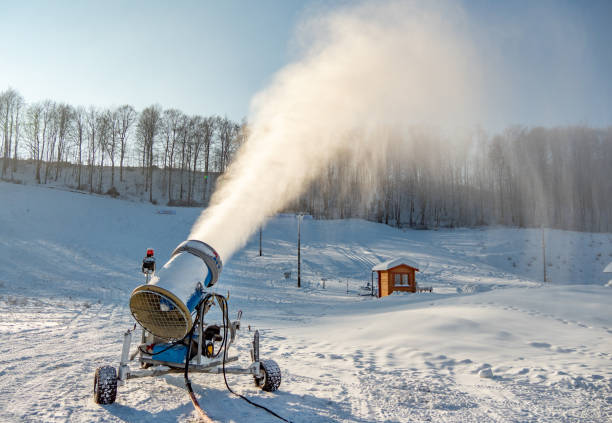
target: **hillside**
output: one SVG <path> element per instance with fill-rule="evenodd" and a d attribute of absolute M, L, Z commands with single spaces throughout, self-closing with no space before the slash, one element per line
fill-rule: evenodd
<path fill-rule="evenodd" d="M 63 162 L 59 166 L 55 163 L 41 163 L 41 180 L 39 185 L 36 179 L 36 163 L 31 160 L 19 160 L 16 165 L 16 170 L 7 175 L 4 181 L 20 184 L 87 193 L 96 193 L 110 196 L 111 188 L 115 189 L 114 196 L 123 199 L 142 202 L 149 202 L 149 193 L 145 185 L 145 175 L 142 167 L 125 166 L 122 173 L 117 165 L 114 170 L 114 178 L 111 166 L 106 165 L 101 168 L 97 164 L 93 170 L 91 181 L 89 179 L 90 168 L 86 165 L 81 165 L 81 175 L 79 187 L 79 165 Z M 211 196 L 220 173 L 216 172 L 205 173 L 201 171 L 191 173 L 186 170 L 182 172 L 178 169 L 172 169 L 172 183 L 168 184 L 170 171 L 165 171 L 156 166 L 153 169 L 153 202 L 160 205 L 167 205 L 170 200 L 178 205 L 187 205 L 189 182 L 192 178 L 192 204 L 206 204 Z M 168 193 L 169 184 L 172 187 L 172 198 L 170 199 Z M 100 178 L 100 168 L 102 173 Z"/>
<path fill-rule="evenodd" d="M 283 371 L 283 384 L 276 394 L 257 391 L 248 377 L 230 376 L 232 387 L 296 422 L 447 421 L 608 421 L 611 417 L 612 291 L 602 270 L 612 259 L 612 235 L 557 231 L 546 231 L 548 283 L 542 284 L 541 231 L 501 228 L 478 230 L 402 231 L 384 225 L 358 220 L 302 221 L 302 289 L 296 289 L 296 217 L 283 214 L 270 220 L 263 232 L 263 257 L 259 257 L 257 235 L 227 263 L 216 290 L 230 293 L 230 313 L 243 309 L 245 324 L 262 331 L 263 356 L 278 361 Z M 166 422 L 194 420 L 193 410 L 179 377 L 129 381 L 112 406 L 97 406 L 90 397 L 94 369 L 101 364 L 118 364 L 122 332 L 133 323 L 127 305 L 131 290 L 142 282 L 139 265 L 146 248 L 154 247 L 160 264 L 166 261 L 171 250 L 184 239 L 202 209 L 162 207 L 175 214 L 159 214 L 160 206 L 30 186 L 0 183 L 0 394 L 0 421 L 91 421 Z M 362 295 L 373 263 L 406 254 L 421 264 L 417 282 L 434 288 L 432 293 L 393 295 L 382 300 Z M 270 416 L 233 397 L 226 391 L 221 377 L 200 375 L 193 377 L 202 406 L 216 421 L 274 421 Z M 237 346 L 245 362 L 251 334 L 245 329 Z M 479 378 L 480 370 L 492 368 L 493 378 Z M 292 271 L 289 281 L 282 274 Z"/>

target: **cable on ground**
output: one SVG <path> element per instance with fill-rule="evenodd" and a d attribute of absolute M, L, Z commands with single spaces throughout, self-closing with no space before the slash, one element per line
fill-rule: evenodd
<path fill-rule="evenodd" d="M 265 411 L 279 419 L 288 423 L 292 423 L 290 420 L 286 419 L 267 407 L 256 403 L 244 396 L 235 392 L 229 385 L 227 379 L 225 366 L 227 358 L 228 342 L 227 337 L 230 323 L 228 312 L 227 299 L 221 295 L 215 294 L 208 294 L 200 301 L 195 310 L 201 310 L 200 306 L 204 303 L 211 301 L 212 298 L 216 299 L 222 311 L 224 331 L 223 340 L 220 349 L 223 348 L 223 356 L 222 367 L 224 380 L 226 387 L 230 393 L 242 399 L 248 403 Z M 208 417 L 199 404 L 192 388 L 191 382 L 188 376 L 192 342 L 194 330 L 201 317 L 198 311 L 193 325 L 188 335 L 184 337 L 183 340 L 188 336 L 189 340 L 185 361 L 184 379 L 186 388 L 189 394 L 192 404 L 203 420 L 207 423 L 213 423 L 213 421 Z M 201 338 L 198 342 L 202 342 Z"/>

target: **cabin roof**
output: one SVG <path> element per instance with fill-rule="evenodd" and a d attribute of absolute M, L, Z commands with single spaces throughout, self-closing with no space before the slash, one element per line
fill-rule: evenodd
<path fill-rule="evenodd" d="M 378 264 L 372 267 L 372 271 L 383 271 L 391 269 L 401 265 L 405 265 L 414 268 L 418 270 L 418 263 L 410 259 L 403 257 L 392 259 Z"/>

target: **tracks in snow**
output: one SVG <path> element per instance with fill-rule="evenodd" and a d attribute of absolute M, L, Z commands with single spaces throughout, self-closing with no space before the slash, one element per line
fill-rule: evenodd
<path fill-rule="evenodd" d="M 566 386 L 558 384 L 552 386 L 508 377 L 480 378 L 477 371 L 484 366 L 467 359 L 454 358 L 407 348 L 397 350 L 362 347 L 329 353 L 336 350 L 333 342 L 317 342 L 313 340 L 295 340 L 291 345 L 283 344 L 274 351 L 280 357 L 281 367 L 291 368 L 291 363 L 300 362 L 302 369 L 309 369 L 309 373 L 291 374 L 287 377 L 293 391 L 304 393 L 304 409 L 317 407 L 321 399 L 328 398 L 330 402 L 328 410 L 329 421 L 348 422 L 394 421 L 404 422 L 415 421 L 509 422 L 536 421 L 548 422 L 567 421 L 605 421 L 611 417 L 607 400 L 612 387 L 585 385 Z M 410 366 L 399 366 L 398 362 L 410 362 Z M 406 359 L 398 360 L 398 355 L 404 355 Z M 307 389 L 299 385 L 317 387 Z M 313 392 L 317 399 L 308 397 Z M 348 404 L 348 408 L 339 405 Z"/>
<path fill-rule="evenodd" d="M 39 421 L 52 422 L 70 420 L 72 413 L 90 400 L 92 375 L 98 360 L 108 357 L 117 357 L 119 347 L 108 343 L 108 339 L 119 339 L 118 334 L 110 333 L 116 331 L 114 322 L 127 322 L 125 310 L 114 304 L 94 304 L 72 301 L 47 301 L 42 305 L 34 301 L 25 301 L 24 305 L 11 312 L 6 309 L 12 305 L 0 303 L 0 312 L 3 323 L 12 319 L 16 329 L 24 322 L 28 329 L 21 331 L 8 331 L 3 334 L 4 346 L 0 354 L 0 420 L 7 421 L 19 420 L 24 415 L 23 398 L 29 397 L 31 406 L 27 414 Z"/>

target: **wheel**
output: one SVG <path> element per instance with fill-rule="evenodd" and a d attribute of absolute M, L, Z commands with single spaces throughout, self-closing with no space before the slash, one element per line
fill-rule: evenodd
<path fill-rule="evenodd" d="M 111 366 L 103 366 L 96 369 L 94 381 L 94 401 L 98 404 L 111 404 L 115 402 L 117 391 L 117 373 L 115 368 Z"/>
<path fill-rule="evenodd" d="M 263 390 L 268 392 L 272 392 L 277 391 L 281 383 L 281 371 L 279 367 L 275 361 L 271 360 L 262 360 L 260 363 L 263 375 L 263 377 L 259 378 L 255 378 L 255 384 Z"/>

